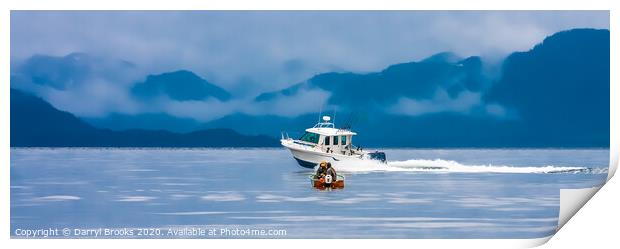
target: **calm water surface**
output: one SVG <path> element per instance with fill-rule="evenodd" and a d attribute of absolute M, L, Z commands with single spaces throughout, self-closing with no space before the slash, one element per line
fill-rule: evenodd
<path fill-rule="evenodd" d="M 11 148 L 11 191 L 11 237 L 16 229 L 77 228 L 148 228 L 167 229 L 184 227 L 286 229 L 286 238 L 533 238 L 551 235 L 555 232 L 559 210 L 559 189 L 564 188 L 582 188 L 602 185 L 606 179 L 609 156 L 609 150 L 434 150 L 394 149 L 386 150 L 390 165 L 335 165 L 348 178 L 344 190 L 322 191 L 311 188 L 308 177 L 311 171 L 298 167 L 288 151 L 281 149 L 26 149 Z M 426 165 L 441 169 L 418 169 Z"/>

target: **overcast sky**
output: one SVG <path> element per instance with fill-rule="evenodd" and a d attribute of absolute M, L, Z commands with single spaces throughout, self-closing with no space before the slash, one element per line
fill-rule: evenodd
<path fill-rule="evenodd" d="M 578 27 L 609 28 L 609 11 L 603 11 L 450 11 L 346 12 L 339 11 L 323 12 L 274 12 L 188 11 L 184 12 L 126 11 L 115 12 L 93 11 L 70 12 L 66 11 L 11 11 L 11 57 L 14 63 L 35 54 L 44 54 L 61 56 L 74 52 L 81 52 L 127 60 L 135 63 L 146 73 L 158 73 L 180 69 L 188 69 L 221 86 L 238 94 L 255 94 L 260 91 L 280 89 L 321 72 L 339 70 L 362 72 L 379 70 L 391 64 L 417 60 L 442 51 L 452 51 L 462 56 L 479 55 L 489 58 L 500 58 L 513 51 L 528 49 L 549 35 L 559 31 Z"/>

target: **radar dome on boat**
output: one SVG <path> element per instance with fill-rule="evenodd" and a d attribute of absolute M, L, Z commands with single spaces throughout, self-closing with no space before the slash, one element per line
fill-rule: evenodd
<path fill-rule="evenodd" d="M 331 120 L 330 116 L 323 116 L 322 118 L 324 122 L 327 122 Z"/>

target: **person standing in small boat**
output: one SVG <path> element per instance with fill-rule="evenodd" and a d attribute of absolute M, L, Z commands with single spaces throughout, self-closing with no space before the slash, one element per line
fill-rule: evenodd
<path fill-rule="evenodd" d="M 326 165 L 327 169 L 325 173 L 328 175 L 331 175 L 333 180 L 336 181 L 337 177 L 337 173 L 335 169 L 332 166 L 330 162 L 327 162 Z"/>

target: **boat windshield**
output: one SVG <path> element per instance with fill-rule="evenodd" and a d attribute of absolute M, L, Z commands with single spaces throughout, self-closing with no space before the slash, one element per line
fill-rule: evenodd
<path fill-rule="evenodd" d="M 318 144 L 319 139 L 320 135 L 315 133 L 310 132 L 306 132 L 299 140 L 312 143 Z"/>

